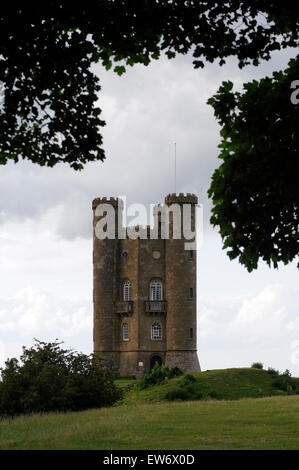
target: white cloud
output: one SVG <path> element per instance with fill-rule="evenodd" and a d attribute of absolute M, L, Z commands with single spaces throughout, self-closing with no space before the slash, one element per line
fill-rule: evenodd
<path fill-rule="evenodd" d="M 249 338 L 267 337 L 280 336 L 285 333 L 288 308 L 288 305 L 286 300 L 285 289 L 283 285 L 267 285 L 254 297 L 244 299 L 236 316 L 229 325 L 231 329 L 239 334 Z"/>
<path fill-rule="evenodd" d="M 234 297 L 226 297 L 221 294 L 212 298 L 200 296 L 199 301 L 198 334 L 199 356 L 204 368 L 249 367 L 253 361 L 262 361 L 265 367 L 274 367 L 280 370 L 290 369 L 294 375 L 299 375 L 299 318 L 298 311 L 293 305 L 298 305 L 299 299 L 298 292 L 288 285 L 279 283 L 275 284 L 267 284 L 257 292 L 248 295 L 241 295 Z"/>
<path fill-rule="evenodd" d="M 31 286 L 26 286 L 13 297 L 7 298 L 0 298 L 0 304 L 5 306 L 0 311 L 0 336 L 6 340 L 0 342 L 0 360 L 4 363 L 4 352 L 14 350 L 16 344 L 28 346 L 32 343 L 34 337 L 43 341 L 52 341 L 57 338 L 68 343 L 76 341 L 80 347 L 88 353 L 92 352 L 91 347 L 92 317 L 91 303 L 85 300 L 74 302 L 66 298 L 55 298 L 46 292 L 42 292 Z M 89 342 L 89 348 L 86 346 Z M 16 350 L 13 354 L 17 354 Z"/>

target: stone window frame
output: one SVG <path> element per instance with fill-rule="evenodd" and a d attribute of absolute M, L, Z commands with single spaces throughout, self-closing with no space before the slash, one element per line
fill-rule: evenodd
<path fill-rule="evenodd" d="M 127 279 L 123 281 L 123 290 L 122 288 L 123 294 L 123 301 L 131 301 L 132 299 L 132 284 L 130 280 L 128 279 Z"/>
<path fill-rule="evenodd" d="M 126 322 L 125 321 L 122 325 L 122 340 L 125 341 L 129 341 L 129 324 Z"/>
<path fill-rule="evenodd" d="M 162 324 L 156 321 L 152 323 L 151 328 L 151 340 L 156 341 L 161 341 L 162 339 Z"/>
<path fill-rule="evenodd" d="M 163 283 L 161 279 L 159 278 L 152 278 L 149 284 L 149 300 L 152 301 L 163 301 L 164 296 L 163 287 Z M 156 284 L 156 286 L 152 285 L 155 284 Z M 159 293 L 159 295 L 156 294 Z"/>

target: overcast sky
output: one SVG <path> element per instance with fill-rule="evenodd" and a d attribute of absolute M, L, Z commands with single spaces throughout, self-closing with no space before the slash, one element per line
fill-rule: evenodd
<path fill-rule="evenodd" d="M 177 142 L 177 192 L 195 192 L 204 208 L 204 240 L 198 255 L 198 339 L 199 359 L 203 370 L 217 368 L 250 366 L 253 361 L 262 361 L 266 367 L 271 366 L 281 370 L 290 369 L 294 375 L 299 375 L 299 314 L 298 271 L 295 264 L 280 267 L 278 271 L 261 264 L 259 270 L 249 274 L 237 261 L 231 262 L 222 250 L 221 240 L 217 232 L 209 224 L 210 205 L 207 196 L 211 175 L 220 163 L 218 159 L 219 128 L 213 115 L 213 109 L 206 104 L 207 99 L 215 93 L 223 80 L 232 80 L 240 91 L 243 82 L 262 77 L 285 67 L 290 57 L 296 55 L 293 50 L 274 54 L 270 62 L 240 70 L 233 59 L 223 67 L 208 64 L 205 69 L 194 70 L 190 56 L 176 58 L 170 61 L 163 58 L 146 67 L 137 65 L 121 77 L 96 65 L 95 69 L 100 78 L 102 89 L 99 95 L 99 105 L 107 124 L 103 131 L 106 162 L 89 163 L 82 172 L 76 172 L 65 165 L 47 169 L 25 162 L 0 167 L 0 366 L 7 357 L 20 356 L 22 345 L 31 346 L 34 338 L 45 341 L 59 339 L 64 341 L 66 346 L 88 353 L 92 352 L 92 219 L 91 202 L 95 197 L 125 195 L 128 204 L 141 203 L 147 206 L 164 200 L 165 195 L 174 191 L 174 142 Z"/>

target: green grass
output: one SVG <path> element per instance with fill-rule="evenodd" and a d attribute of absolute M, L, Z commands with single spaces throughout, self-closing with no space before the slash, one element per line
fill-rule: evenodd
<path fill-rule="evenodd" d="M 299 396 L 272 397 L 257 399 L 244 399 L 232 401 L 204 401 L 177 403 L 167 403 L 123 405 L 111 408 L 64 414 L 35 415 L 30 417 L 20 417 L 10 421 L 4 420 L 0 422 L 0 449 L 104 449 L 108 450 L 169 449 L 299 449 Z"/>
<path fill-rule="evenodd" d="M 273 381 L 277 378 L 270 375 L 267 371 L 258 369 L 248 368 L 235 368 L 233 369 L 224 369 L 201 372 L 192 374 L 196 379 L 197 387 L 203 395 L 203 397 L 207 397 L 212 396 L 216 393 L 218 397 L 226 400 L 230 400 L 242 398 L 251 398 L 266 397 L 278 392 L 274 390 Z M 137 386 L 132 386 L 126 394 L 123 402 L 127 404 L 165 401 L 166 394 L 170 391 L 179 387 L 180 382 L 184 379 L 181 376 L 170 380 L 161 385 L 153 386 L 143 390 L 139 390 Z"/>
<path fill-rule="evenodd" d="M 123 389 L 127 389 L 132 387 L 132 386 L 136 384 L 137 381 L 135 379 L 128 377 L 123 377 L 125 378 L 120 378 L 115 380 L 115 382 L 117 386 Z"/>
<path fill-rule="evenodd" d="M 137 381 L 129 378 L 118 379 L 116 383 L 124 389 L 125 396 L 121 403 L 111 408 L 55 414 L 23 416 L 10 420 L 5 419 L 0 421 L 0 449 L 82 449 L 131 450 L 146 449 L 150 450 L 211 449 L 299 449 L 299 395 L 267 397 L 273 392 L 273 377 L 263 370 L 249 368 L 206 371 L 194 374 L 197 385 L 204 394 L 205 399 L 195 401 L 177 402 L 170 402 L 165 399 L 166 392 L 177 387 L 182 377 L 170 380 L 165 384 L 140 391 L 136 385 Z M 222 400 L 213 400 L 207 398 L 213 392 L 221 394 Z"/>

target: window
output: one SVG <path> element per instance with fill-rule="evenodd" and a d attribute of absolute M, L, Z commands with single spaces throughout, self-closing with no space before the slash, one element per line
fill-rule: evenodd
<path fill-rule="evenodd" d="M 154 340 L 161 340 L 162 338 L 162 328 L 160 324 L 161 323 L 156 322 L 152 324 L 151 329 L 151 339 Z"/>
<path fill-rule="evenodd" d="M 159 301 L 163 300 L 163 290 L 161 281 L 157 279 L 155 279 L 150 282 L 150 300 L 155 301 Z"/>
<path fill-rule="evenodd" d="M 189 288 L 189 298 L 192 299 L 193 297 L 193 288 L 191 288 L 193 287 Z"/>
<path fill-rule="evenodd" d="M 129 339 L 129 328 L 128 323 L 124 323 L 122 326 L 122 333 L 123 341 L 128 341 Z"/>
<path fill-rule="evenodd" d="M 190 340 L 191 339 L 193 338 L 193 328 L 189 328 L 189 336 L 188 334 Z"/>
<path fill-rule="evenodd" d="M 126 301 L 130 301 L 131 299 L 131 282 L 128 280 L 124 282 L 123 289 L 123 300 Z"/>
<path fill-rule="evenodd" d="M 192 261 L 193 257 L 193 250 L 190 250 L 188 251 L 189 259 L 191 259 Z"/>

